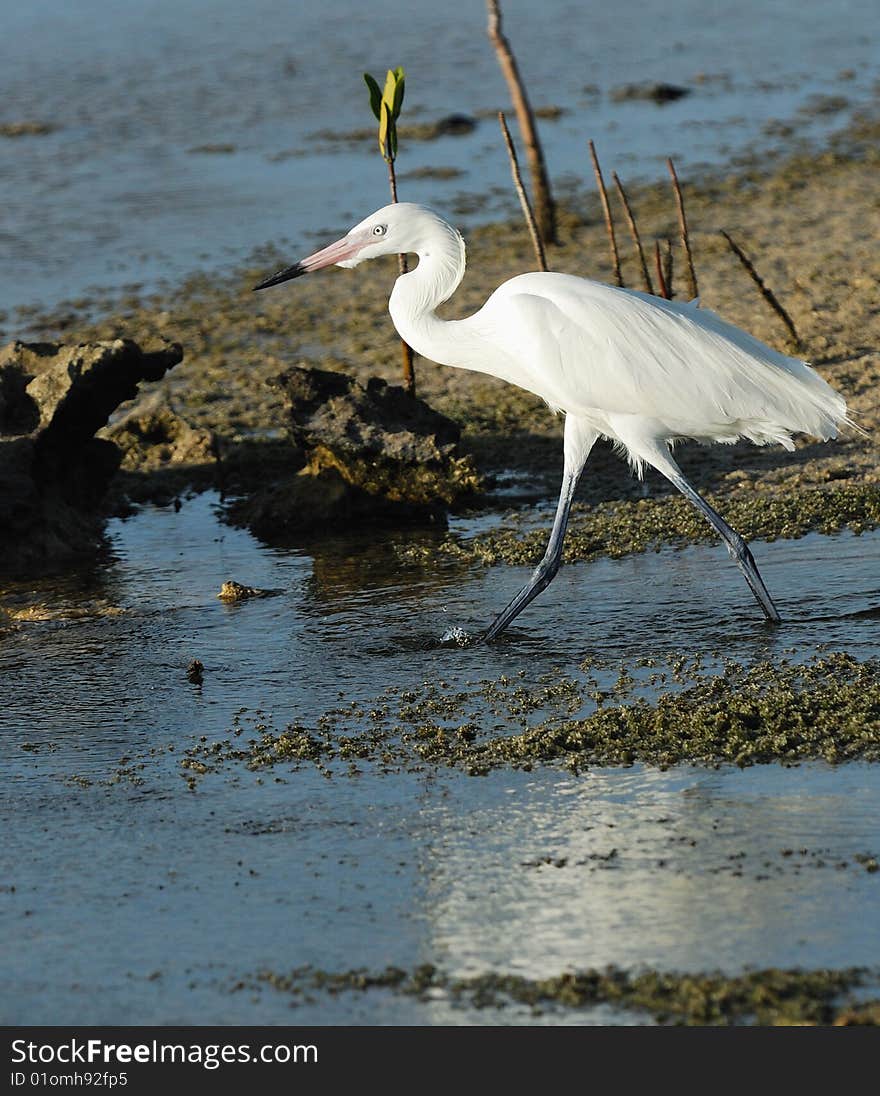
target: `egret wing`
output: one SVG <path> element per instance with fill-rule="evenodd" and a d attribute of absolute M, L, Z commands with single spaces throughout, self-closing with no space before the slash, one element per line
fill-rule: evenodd
<path fill-rule="evenodd" d="M 760 424 L 758 435 L 775 426 L 763 440 L 780 440 L 787 431 L 804 431 L 820 437 L 834 436 L 838 424 L 846 419 L 845 402 L 805 363 L 777 352 L 710 311 L 566 275 L 545 273 L 523 275 L 507 282 L 490 298 L 479 317 L 492 328 L 491 338 L 507 362 L 508 378 L 543 397 L 550 405 L 571 411 L 634 414 L 661 420 L 674 432 L 696 437 L 717 436 L 726 427 L 743 436 L 752 436 L 747 424 Z"/>

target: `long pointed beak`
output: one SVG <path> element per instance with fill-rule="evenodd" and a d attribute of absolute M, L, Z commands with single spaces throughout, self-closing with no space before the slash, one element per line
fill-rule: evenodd
<path fill-rule="evenodd" d="M 253 287 L 254 291 L 264 289 L 328 266 L 353 258 L 364 245 L 364 240 L 357 236 L 348 235 L 294 264 L 276 272 Z"/>

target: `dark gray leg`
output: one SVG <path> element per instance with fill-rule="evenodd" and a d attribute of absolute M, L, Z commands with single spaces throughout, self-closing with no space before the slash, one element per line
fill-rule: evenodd
<path fill-rule="evenodd" d="M 580 473 L 580 468 L 576 474 L 566 469 L 552 531 L 544 557 L 534 571 L 528 583 L 496 618 L 483 637 L 485 641 L 490 641 L 506 628 L 517 615 L 539 594 L 548 586 L 558 571 L 562 557 L 563 545 L 570 509 Z"/>
<path fill-rule="evenodd" d="M 563 544 L 571 506 L 579 478 L 591 450 L 599 435 L 588 422 L 576 415 L 566 415 L 564 434 L 564 475 L 553 527 L 544 557 L 533 573 L 528 583 L 496 618 L 482 638 L 488 642 L 498 636 L 529 603 L 548 586 L 558 571 L 562 556 Z"/>
<path fill-rule="evenodd" d="M 676 464 L 670 457 L 668 463 L 657 467 L 673 484 L 706 518 L 725 542 L 730 555 L 737 564 L 750 588 L 768 620 L 774 623 L 779 623 L 781 618 L 761 577 L 748 546 L 740 534 L 731 528 L 711 506 L 704 500 L 685 478 Z"/>

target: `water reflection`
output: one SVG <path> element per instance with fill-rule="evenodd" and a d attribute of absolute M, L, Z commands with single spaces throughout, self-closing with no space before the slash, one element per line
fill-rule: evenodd
<path fill-rule="evenodd" d="M 746 965 L 854 965 L 880 962 L 880 925 L 863 914 L 876 899 L 877 882 L 853 856 L 880 843 L 879 777 L 867 766 L 851 766 L 837 772 L 811 766 L 792 771 L 773 769 L 747 772 L 601 772 L 576 782 L 562 777 L 517 783 L 499 778 L 478 805 L 464 787 L 431 807 L 421 821 L 431 836 L 425 862 L 429 880 L 426 901 L 431 927 L 430 951 L 459 973 L 507 969 L 539 978 L 551 971 L 613 964 L 687 970 L 720 968 L 732 972 Z"/>

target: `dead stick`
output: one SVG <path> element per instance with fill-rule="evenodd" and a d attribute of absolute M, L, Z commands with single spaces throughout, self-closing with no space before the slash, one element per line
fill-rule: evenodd
<path fill-rule="evenodd" d="M 695 301 L 699 296 L 698 286 L 690 243 L 689 234 L 682 192 L 674 164 L 671 158 L 667 158 L 667 167 L 671 177 L 676 201 L 681 238 L 688 264 L 690 298 Z"/>
<path fill-rule="evenodd" d="M 659 240 L 655 240 L 655 262 L 660 291 L 660 296 L 665 299 L 669 299 L 669 295 L 664 273 Z"/>
<path fill-rule="evenodd" d="M 752 262 L 742 249 L 725 230 L 721 230 L 721 234 L 753 280 L 764 298 L 786 326 L 796 349 L 803 350 L 803 344 L 790 316 L 774 294 L 759 275 Z"/>
<path fill-rule="evenodd" d="M 507 126 L 505 117 L 503 112 L 499 112 L 498 116 L 501 129 L 507 148 L 510 161 L 512 177 L 532 240 L 539 268 L 542 272 L 548 270 L 544 248 L 540 233 L 526 192 L 523 184 L 514 145 Z"/>
<path fill-rule="evenodd" d="M 612 172 L 612 177 L 624 208 L 632 237 L 636 246 L 641 267 L 644 290 L 652 295 L 654 292 L 637 225 L 624 189 L 616 172 Z"/>
<path fill-rule="evenodd" d="M 612 258 L 613 275 L 617 286 L 624 287 L 624 283 L 621 271 L 614 224 L 604 182 L 593 140 L 589 140 L 589 148 L 604 215 L 606 228 L 609 240 Z"/>
<path fill-rule="evenodd" d="M 663 258 L 664 278 L 669 300 L 674 299 L 673 272 L 673 266 L 674 262 L 672 244 L 668 238 L 664 240 L 664 251 Z"/>
<path fill-rule="evenodd" d="M 414 352 L 407 342 L 401 338 L 404 388 L 411 397 L 415 395 Z M 390 190 L 393 203 L 398 203 L 395 167 L 393 159 L 388 159 L 388 166 Z M 408 266 L 406 254 L 398 254 L 399 273 L 402 275 L 408 273 Z"/>
<path fill-rule="evenodd" d="M 487 0 L 488 18 L 488 36 L 495 49 L 499 64 L 508 86 L 520 131 L 524 142 L 532 180 L 532 187 L 543 238 L 549 243 L 557 243 L 556 213 L 542 147 L 538 135 L 533 113 L 515 57 L 508 41 L 502 31 L 502 17 L 498 0 Z"/>

